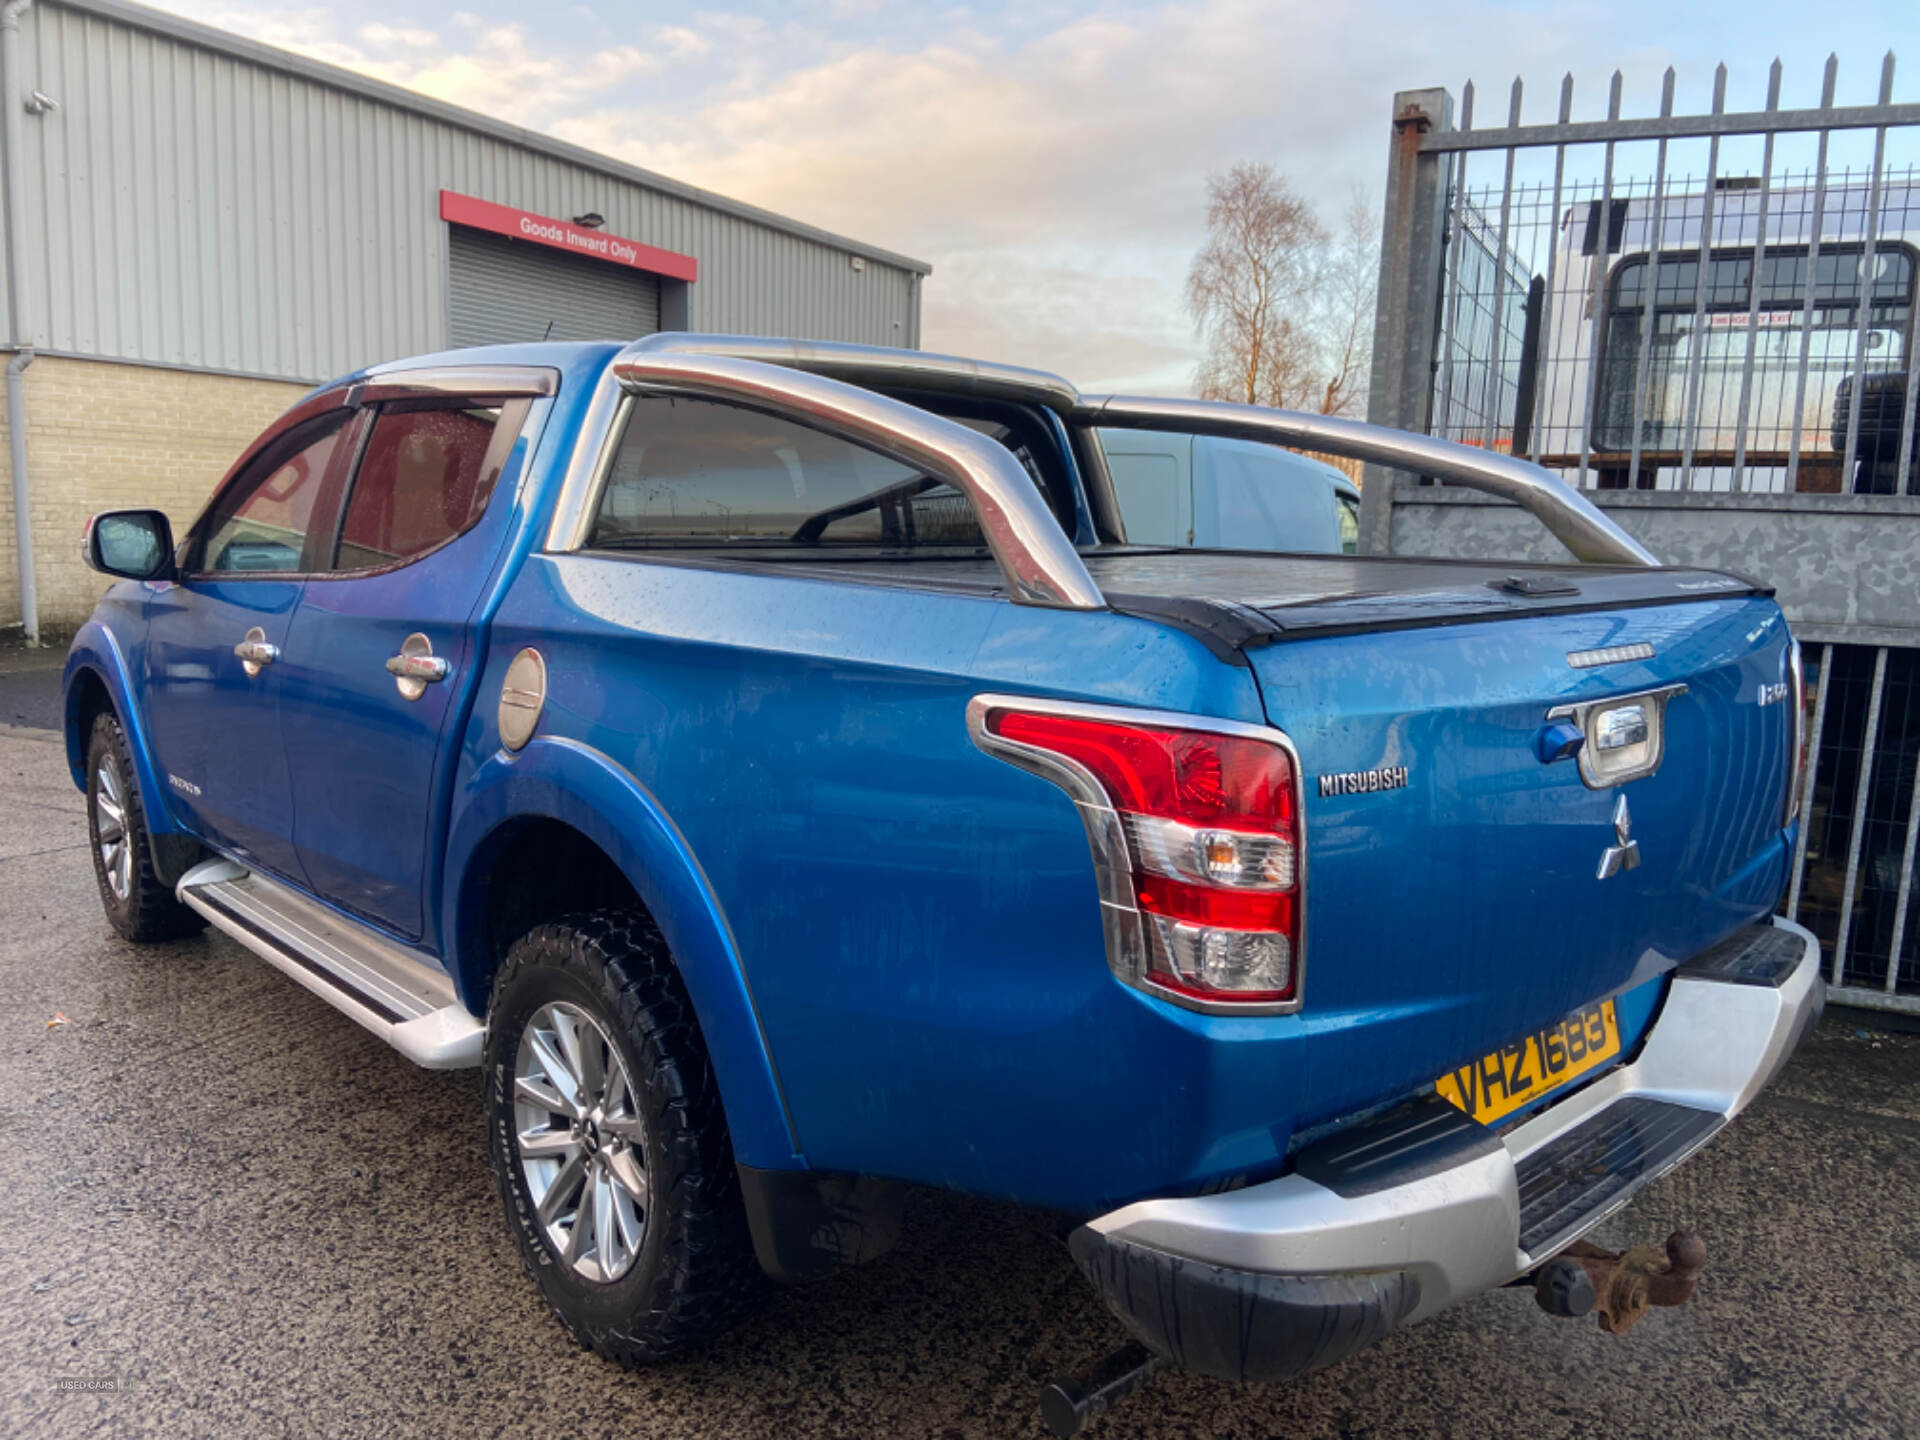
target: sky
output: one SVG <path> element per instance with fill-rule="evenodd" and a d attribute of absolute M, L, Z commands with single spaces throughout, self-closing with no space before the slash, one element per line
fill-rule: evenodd
<path fill-rule="evenodd" d="M 1186 269 L 1204 234 L 1206 177 L 1245 159 L 1273 163 L 1332 223 L 1358 190 L 1375 203 L 1383 187 L 1394 91 L 1477 82 L 1480 127 L 1502 117 L 1512 79 L 1526 78 L 1525 121 L 1551 119 L 1563 73 L 1575 76 L 1575 119 L 1603 117 L 1610 72 L 1623 71 L 1626 114 L 1655 114 L 1663 69 L 1676 67 L 1678 112 L 1705 111 L 1717 61 L 1729 66 L 1728 109 L 1760 109 L 1773 57 L 1785 62 L 1784 106 L 1815 103 L 1827 53 L 1840 55 L 1840 103 L 1871 102 L 1888 48 L 1910 56 L 1894 98 L 1920 99 L 1920 11 L 1903 0 L 1816 7 L 1799 0 L 1571 0 L 1567 3 L 1198 0 L 1153 4 L 1018 0 L 970 5 L 842 0 L 720 6 L 477 0 L 458 10 L 424 0 L 345 0 L 329 5 L 247 0 L 164 0 L 162 8 L 422 92 L 929 263 L 922 340 L 926 348 L 1054 368 L 1089 389 L 1188 390 L 1200 348 L 1182 300 Z"/>

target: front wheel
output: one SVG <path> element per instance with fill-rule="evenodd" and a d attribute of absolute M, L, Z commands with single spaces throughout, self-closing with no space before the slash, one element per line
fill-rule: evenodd
<path fill-rule="evenodd" d="M 155 869 L 152 844 L 125 734 L 116 716 L 104 712 L 96 718 L 89 740 L 87 802 L 89 835 L 100 896 L 109 924 L 128 941 L 149 942 L 179 938 L 202 930 L 207 921 L 180 901 Z"/>
<path fill-rule="evenodd" d="M 764 1287 L 753 1253 L 719 1094 L 691 1005 L 662 938 L 644 915 L 604 912 L 539 927 L 513 944 L 495 981 L 485 1060 L 490 1153 L 506 1212 L 528 1270 L 559 1318 L 581 1343 L 627 1366 L 655 1361 L 723 1332 L 748 1311 Z"/>

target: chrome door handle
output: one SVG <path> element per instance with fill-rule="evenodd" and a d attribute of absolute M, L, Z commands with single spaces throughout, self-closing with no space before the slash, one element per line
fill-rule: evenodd
<path fill-rule="evenodd" d="M 384 668 L 396 678 L 396 686 L 403 698 L 411 701 L 421 699 L 427 685 L 445 680 L 450 672 L 449 662 L 445 658 L 432 655 L 430 640 L 423 634 L 416 632 L 405 639 L 398 653 L 387 658 Z"/>
<path fill-rule="evenodd" d="M 450 666 L 443 657 L 408 655 L 403 653 L 390 656 L 385 663 L 387 670 L 396 676 L 431 683 L 442 681 L 448 676 Z"/>
<path fill-rule="evenodd" d="M 279 658 L 279 648 L 266 640 L 263 628 L 256 626 L 249 629 L 242 641 L 235 645 L 233 652 L 237 658 L 241 660 L 243 669 L 249 677 L 257 677 L 265 667 Z"/>

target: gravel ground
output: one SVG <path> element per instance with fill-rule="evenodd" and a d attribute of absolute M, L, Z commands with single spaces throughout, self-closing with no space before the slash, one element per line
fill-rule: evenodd
<path fill-rule="evenodd" d="M 903 1247 L 872 1268 L 777 1296 L 760 1316 L 698 1358 L 629 1374 L 569 1345 L 520 1269 L 488 1174 L 475 1075 L 422 1072 L 223 937 L 135 950 L 113 936 L 99 916 L 82 812 L 54 738 L 12 729 L 0 737 L 0 1201 L 0 1436 L 520 1436 L 1037 1438 L 1037 1388 L 1121 1341 L 1039 1216 L 957 1196 L 916 1195 Z M 1620 1245 L 1694 1227 L 1714 1254 L 1693 1306 L 1653 1313 L 1625 1340 L 1541 1315 L 1519 1291 L 1486 1295 L 1326 1372 L 1286 1387 L 1242 1388 L 1194 1376 L 1166 1376 L 1089 1432 L 1096 1437 L 1360 1437 L 1903 1436 L 1920 1432 L 1920 1036 L 1875 1034 L 1830 1018 L 1770 1093 L 1690 1164 L 1648 1189 L 1596 1238 Z M 61 1381 L 118 1376 L 119 1393 L 75 1393 Z"/>

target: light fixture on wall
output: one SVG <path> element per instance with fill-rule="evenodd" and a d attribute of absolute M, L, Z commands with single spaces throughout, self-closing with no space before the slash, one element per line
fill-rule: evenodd
<path fill-rule="evenodd" d="M 572 223 L 583 228 L 597 230 L 606 224 L 604 217 L 598 213 L 592 211 L 573 217 Z"/>
<path fill-rule="evenodd" d="M 856 255 L 849 257 L 850 266 L 853 271 L 858 272 L 862 272 L 866 269 L 867 263 L 864 258 Z"/>

